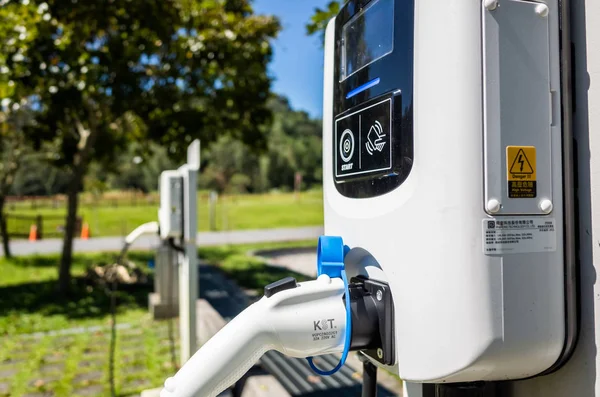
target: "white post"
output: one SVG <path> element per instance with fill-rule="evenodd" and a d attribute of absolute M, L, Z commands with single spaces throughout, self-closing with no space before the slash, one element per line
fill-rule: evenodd
<path fill-rule="evenodd" d="M 574 119 L 573 126 L 576 140 L 578 179 L 577 197 L 579 209 L 579 226 L 580 288 L 579 294 L 581 313 L 579 341 L 572 357 L 563 368 L 551 375 L 512 383 L 509 388 L 509 395 L 516 397 L 564 397 L 568 396 L 585 397 L 600 397 L 600 361 L 598 353 L 600 342 L 600 283 L 597 278 L 600 273 L 600 22 L 600 0 L 571 0 L 571 32 L 574 45 L 574 63 L 575 84 Z"/>
<path fill-rule="evenodd" d="M 179 307 L 181 350 L 181 364 L 185 363 L 197 350 L 196 313 L 196 302 L 198 298 L 198 265 L 196 240 L 197 230 L 197 174 L 200 164 L 200 141 L 196 140 L 188 147 L 187 158 L 187 164 L 179 168 L 183 179 L 183 193 L 184 201 L 183 205 L 184 223 L 184 251 L 179 271 Z"/>

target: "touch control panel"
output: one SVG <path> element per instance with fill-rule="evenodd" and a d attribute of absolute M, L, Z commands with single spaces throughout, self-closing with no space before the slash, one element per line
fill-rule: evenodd
<path fill-rule="evenodd" d="M 392 98 L 390 97 L 341 117 L 335 121 L 335 139 L 337 151 L 335 170 L 336 178 L 340 179 L 357 176 L 363 176 L 392 170 L 392 141 L 393 137 L 392 118 Z"/>
<path fill-rule="evenodd" d="M 369 198 L 386 194 L 399 187 L 409 175 L 413 162 L 413 70 L 414 48 L 414 4 L 412 0 L 351 0 L 346 2 L 336 19 L 335 30 L 333 93 L 333 116 L 331 128 L 332 143 L 331 162 L 336 190 L 346 198 Z"/>

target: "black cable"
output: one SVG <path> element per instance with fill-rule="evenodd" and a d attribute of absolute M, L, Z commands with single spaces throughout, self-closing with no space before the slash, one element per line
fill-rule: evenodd
<path fill-rule="evenodd" d="M 125 243 L 121 251 L 117 257 L 113 265 L 108 268 L 104 274 L 109 277 L 113 277 L 111 282 L 108 278 L 105 282 L 110 283 L 110 288 L 105 287 L 105 292 L 109 295 L 110 299 L 111 330 L 109 354 L 109 380 L 111 392 L 111 397 L 117 397 L 116 393 L 115 370 L 116 337 L 117 319 L 116 313 L 117 311 L 117 299 L 116 295 L 118 286 L 117 273 L 111 275 L 110 272 L 113 269 L 117 269 L 121 265 L 130 245 L 129 243 Z"/>
<path fill-rule="evenodd" d="M 173 239 L 172 237 L 168 239 L 169 246 L 175 250 L 176 251 L 181 253 L 185 253 L 185 250 L 183 246 L 179 246 L 175 244 L 174 237 Z"/>
<path fill-rule="evenodd" d="M 116 346 L 116 325 L 117 321 L 116 316 L 116 297 L 117 287 L 116 276 L 112 283 L 112 288 L 110 292 L 110 300 L 111 322 L 111 336 L 110 340 L 109 361 L 109 377 L 111 392 L 111 397 L 116 397 L 116 390 L 115 381 L 114 370 Z"/>
<path fill-rule="evenodd" d="M 377 397 L 377 367 L 368 360 L 363 360 L 363 378 L 362 393 L 362 397 Z"/>

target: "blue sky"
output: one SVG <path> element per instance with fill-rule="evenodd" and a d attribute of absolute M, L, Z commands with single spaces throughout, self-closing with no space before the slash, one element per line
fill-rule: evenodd
<path fill-rule="evenodd" d="M 283 28 L 274 44 L 274 56 L 270 68 L 270 74 L 274 77 L 273 91 L 287 96 L 295 109 L 307 111 L 311 116 L 322 117 L 322 104 L 323 54 L 319 36 L 305 36 L 305 25 L 316 7 L 324 8 L 330 0 L 254 0 L 253 6 L 256 13 L 274 15 L 279 18 Z"/>

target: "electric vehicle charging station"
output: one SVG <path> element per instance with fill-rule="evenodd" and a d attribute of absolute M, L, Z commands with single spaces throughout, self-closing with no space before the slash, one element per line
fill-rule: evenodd
<path fill-rule="evenodd" d="M 324 166 L 325 234 L 343 236 L 345 244 L 359 248 L 345 258 L 349 277 L 360 276 L 388 283 L 393 298 L 395 354 L 388 367 L 408 383 L 448 383 L 524 379 L 555 369 L 567 359 L 574 346 L 576 331 L 573 236 L 565 233 L 573 222 L 572 208 L 564 202 L 572 193 L 563 176 L 571 172 L 570 154 L 563 151 L 563 139 L 570 140 L 561 121 L 561 99 L 560 6 L 558 1 L 429 1 L 349 1 L 327 28 L 325 49 Z"/>
<path fill-rule="evenodd" d="M 151 222 L 141 225 L 127 236 L 120 257 L 123 257 L 133 243 L 140 237 L 147 234 L 158 234 L 162 241 L 163 247 L 171 250 L 170 254 L 178 254 L 178 267 L 179 311 L 181 350 L 180 358 L 183 365 L 197 349 L 196 330 L 196 302 L 198 298 L 198 264 L 196 238 L 197 232 L 197 173 L 200 167 L 200 140 L 195 140 L 188 146 L 187 155 L 187 163 L 176 170 L 168 170 L 161 173 L 159 180 L 160 202 L 158 213 L 158 222 Z M 167 300 L 172 303 L 170 286 L 167 286 Z"/>
<path fill-rule="evenodd" d="M 160 238 L 169 241 L 173 248 L 179 251 L 179 310 L 181 353 L 180 358 L 182 365 L 188 360 L 197 349 L 196 330 L 196 302 L 198 298 L 198 263 L 196 238 L 197 232 L 197 174 L 200 167 L 200 140 L 194 140 L 189 146 L 187 152 L 187 163 L 183 165 L 174 171 L 164 171 L 160 177 L 160 207 L 158 215 L 160 222 Z M 180 242 L 179 246 L 174 245 L 175 240 Z"/>
<path fill-rule="evenodd" d="M 323 146 L 325 236 L 319 242 L 318 280 L 300 283 L 288 278 L 265 288 L 265 296 L 237 317 L 193 356 L 174 377 L 167 380 L 161 397 L 214 396 L 241 377 L 267 350 L 274 349 L 297 358 L 342 351 L 341 364 L 349 350 L 357 350 L 373 364 L 398 374 L 405 382 L 404 396 L 469 395 L 448 385 L 465 385 L 477 389 L 481 383 L 523 379 L 549 374 L 567 362 L 575 346 L 577 332 L 571 130 L 563 115 L 571 112 L 562 93 L 570 72 L 564 68 L 563 15 L 565 4 L 555 0 L 453 0 L 349 0 L 327 27 L 325 39 Z"/>

